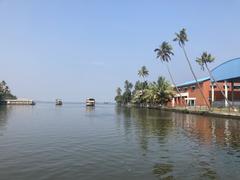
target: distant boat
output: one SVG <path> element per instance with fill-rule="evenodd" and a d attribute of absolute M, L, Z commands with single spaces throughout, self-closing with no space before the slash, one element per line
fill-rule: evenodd
<path fill-rule="evenodd" d="M 91 98 L 87 98 L 86 102 L 86 106 L 95 106 L 95 99 Z"/>
<path fill-rule="evenodd" d="M 63 103 L 61 99 L 56 99 L 56 105 L 62 105 Z"/>
<path fill-rule="evenodd" d="M 0 102 L 0 104 L 9 105 L 34 105 L 36 104 L 35 101 L 28 99 L 22 98 L 18 98 L 20 99 L 6 99 Z"/>

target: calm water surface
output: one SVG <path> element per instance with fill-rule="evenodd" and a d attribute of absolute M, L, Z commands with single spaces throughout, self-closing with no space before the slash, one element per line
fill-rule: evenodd
<path fill-rule="evenodd" d="M 167 112 L 162 112 L 158 110 L 153 110 L 129 108 L 118 108 L 113 105 L 98 105 L 94 108 L 87 108 L 83 105 L 77 104 L 65 104 L 61 107 L 57 107 L 53 104 L 38 104 L 34 106 L 18 106 L 0 107 L 0 180 L 79 180 L 103 180 L 122 179 L 126 180 L 143 179 L 240 179 L 240 120 L 223 119 Z"/>

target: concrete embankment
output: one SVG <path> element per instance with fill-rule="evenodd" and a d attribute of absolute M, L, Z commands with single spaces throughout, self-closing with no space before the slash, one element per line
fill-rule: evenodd
<path fill-rule="evenodd" d="M 205 109 L 201 108 L 193 108 L 195 109 L 187 108 L 188 109 L 180 108 L 182 109 L 178 108 L 161 107 L 159 106 L 145 106 L 131 105 L 127 105 L 127 107 L 136 107 L 141 108 L 156 109 L 165 111 L 178 112 L 188 114 L 193 114 L 197 115 L 208 116 L 224 118 L 239 119 L 240 121 L 240 110 L 238 110 L 235 112 L 229 112 L 228 110 L 224 109 L 226 111 L 214 111 L 216 110 L 210 111 L 206 110 L 206 107 Z"/>
<path fill-rule="evenodd" d="M 218 117 L 224 118 L 239 119 L 240 121 L 240 113 L 238 112 L 218 112 L 214 111 L 200 110 L 185 109 L 181 109 L 171 108 L 161 107 L 163 108 L 156 108 L 159 109 L 166 111 L 179 112 L 181 113 L 192 114 L 207 116 Z"/>

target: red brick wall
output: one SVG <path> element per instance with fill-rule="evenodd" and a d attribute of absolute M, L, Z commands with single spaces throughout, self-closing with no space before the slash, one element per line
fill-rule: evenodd
<path fill-rule="evenodd" d="M 196 98 L 196 102 L 195 100 L 196 106 L 205 106 L 207 105 L 203 98 L 199 89 L 197 85 L 195 84 L 184 87 L 181 87 L 180 90 L 181 93 L 188 92 L 189 94 L 189 98 Z M 201 82 L 200 85 L 200 86 L 206 99 L 208 104 L 210 105 L 211 103 L 211 84 L 210 80 L 206 80 L 208 81 Z M 215 101 L 219 101 L 224 100 L 224 95 L 223 97 L 218 87 L 216 86 L 214 89 L 214 99 Z M 234 93 L 234 99 L 235 101 L 239 101 L 240 99 L 240 90 L 238 89 L 236 90 L 235 88 Z M 231 83 L 227 83 L 228 87 L 228 99 L 231 100 L 232 98 L 232 92 L 231 94 L 232 89 L 231 87 Z M 178 103 L 180 102 L 180 98 L 175 98 L 175 106 L 183 106 L 183 103 Z M 224 88 L 224 82 L 218 82 L 218 85 L 223 92 L 225 93 Z M 240 83 L 234 83 L 234 85 L 239 85 Z M 193 86 L 195 86 L 195 89 L 192 89 Z M 185 89 L 186 87 L 186 91 Z"/>

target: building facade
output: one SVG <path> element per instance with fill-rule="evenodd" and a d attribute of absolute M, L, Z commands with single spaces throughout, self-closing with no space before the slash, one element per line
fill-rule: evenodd
<path fill-rule="evenodd" d="M 192 81 L 183 83 L 176 86 L 180 92 L 180 94 L 177 93 L 172 100 L 171 105 L 172 107 L 179 106 L 207 106 L 224 107 L 231 105 L 236 106 L 240 106 L 240 58 L 236 58 L 228 61 L 218 66 L 211 71 L 214 79 L 208 77 L 197 80 L 203 93 L 203 96 L 196 82 L 197 81 Z"/>
<path fill-rule="evenodd" d="M 228 106 L 228 103 L 230 103 L 236 106 L 240 106 L 240 83 L 224 82 L 222 82 L 212 83 L 210 79 L 208 78 L 203 78 L 205 79 L 198 80 L 200 87 L 202 91 L 203 95 L 202 95 L 200 90 L 197 85 L 196 82 L 188 82 L 178 85 L 177 87 L 180 93 L 181 94 L 176 94 L 172 100 L 172 105 L 173 107 L 178 106 L 210 106 L 214 106 L 219 107 Z M 225 102 L 225 97 L 227 97 L 228 101 L 228 102 Z"/>

